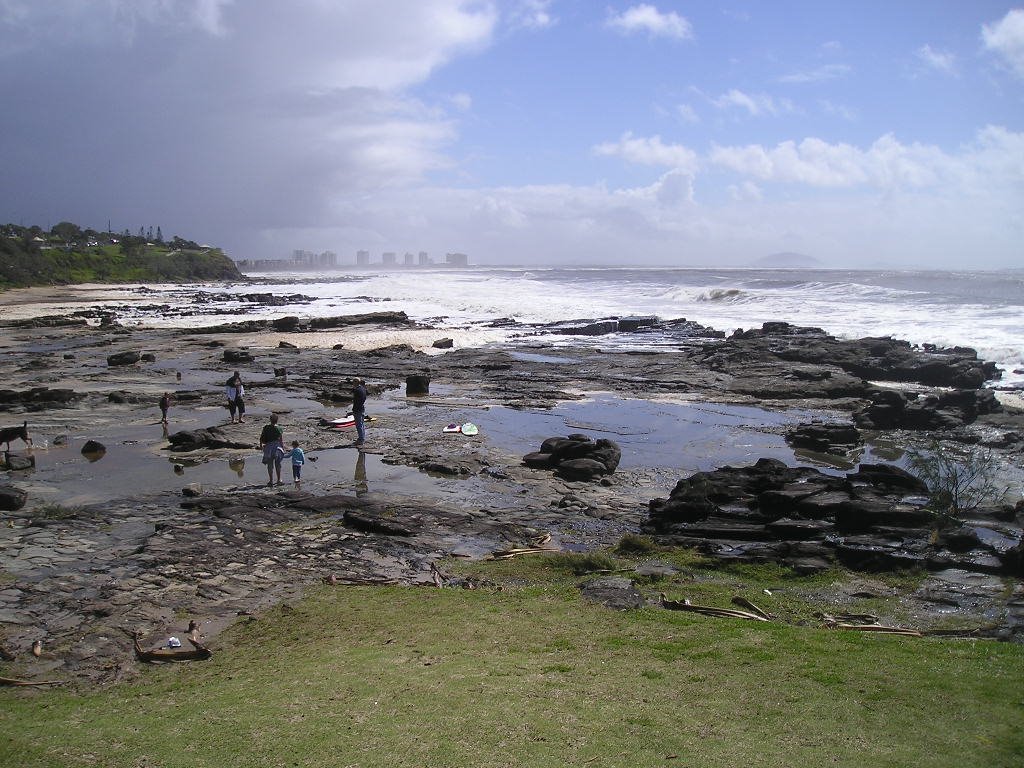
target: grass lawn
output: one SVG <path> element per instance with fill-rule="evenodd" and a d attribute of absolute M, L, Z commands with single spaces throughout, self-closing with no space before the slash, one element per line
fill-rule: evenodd
<path fill-rule="evenodd" d="M 242 620 L 215 640 L 212 661 L 144 668 L 138 681 L 100 690 L 0 690 L 0 766 L 388 766 L 623 766 L 1021 766 L 1024 762 L 1024 647 L 994 642 L 870 635 L 794 624 L 813 612 L 799 590 L 814 581 L 753 570 L 699 583 L 699 600 L 727 607 L 730 594 L 762 595 L 761 586 L 784 579 L 791 597 L 766 606 L 789 617 L 783 624 L 712 618 L 653 607 L 620 613 L 588 602 L 578 594 L 581 578 L 548 557 L 469 566 L 486 584 L 476 589 L 326 586 L 254 620 Z M 686 591 L 670 580 L 649 588 L 680 598 Z"/>

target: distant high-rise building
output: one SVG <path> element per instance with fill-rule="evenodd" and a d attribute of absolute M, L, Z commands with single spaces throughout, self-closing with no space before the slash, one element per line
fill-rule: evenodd
<path fill-rule="evenodd" d="M 333 267 L 337 265 L 337 255 L 331 251 L 324 251 L 319 256 L 319 262 L 320 266 L 329 267 Z"/>
<path fill-rule="evenodd" d="M 383 252 L 382 255 L 382 264 L 386 266 L 395 266 L 397 261 L 397 257 L 395 252 Z"/>
<path fill-rule="evenodd" d="M 370 255 L 369 251 L 365 250 L 359 250 L 356 254 L 356 266 L 368 266 L 370 261 Z"/>
<path fill-rule="evenodd" d="M 446 253 L 445 263 L 449 266 L 460 267 L 464 267 L 468 266 L 468 255 L 461 253 Z"/>
<path fill-rule="evenodd" d="M 420 251 L 418 254 L 418 265 L 423 266 L 429 265 L 430 261 L 428 253 L 424 251 Z"/>
<path fill-rule="evenodd" d="M 413 266 L 415 262 L 414 261 L 414 255 L 410 252 L 406 252 L 404 255 L 404 266 Z"/>

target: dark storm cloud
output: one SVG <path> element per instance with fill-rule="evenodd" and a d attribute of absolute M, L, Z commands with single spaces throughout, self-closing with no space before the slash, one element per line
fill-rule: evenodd
<path fill-rule="evenodd" d="M 0 162 L 6 181 L 0 193 L 0 219 L 47 225 L 65 218 L 98 228 L 110 220 L 115 229 L 160 225 L 163 231 L 244 248 L 250 241 L 245 234 L 267 229 L 346 225 L 332 216 L 337 200 L 415 179 L 443 162 L 440 152 L 452 133 L 443 116 L 402 97 L 400 87 L 421 79 L 455 50 L 484 42 L 493 22 L 486 4 L 404 2 L 404 13 L 384 12 L 371 2 L 148 2 L 66 2 L 64 17 L 33 3 L 0 3 L 0 137 Z M 440 22 L 439 35 L 422 35 L 429 22 Z"/>

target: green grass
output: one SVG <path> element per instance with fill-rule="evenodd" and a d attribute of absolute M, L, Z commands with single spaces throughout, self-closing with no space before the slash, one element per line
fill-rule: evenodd
<path fill-rule="evenodd" d="M 212 661 L 167 667 L 144 667 L 139 681 L 104 690 L 0 691 L 0 765 L 45 766 L 590 766 L 1020 766 L 1024 757 L 1024 648 L 1008 644 L 855 634 L 808 626 L 717 619 L 653 608 L 622 613 L 589 603 L 578 596 L 580 579 L 555 558 L 534 557 L 468 566 L 465 571 L 492 585 L 474 590 L 386 587 L 325 587 L 312 591 L 304 601 L 237 624 L 215 640 Z M 750 597 L 766 583 L 781 585 L 786 600 L 772 601 L 797 616 L 811 612 L 803 597 L 837 575 L 802 580 L 779 570 L 763 569 L 710 577 L 688 572 L 653 589 L 725 605 L 738 588 Z"/>

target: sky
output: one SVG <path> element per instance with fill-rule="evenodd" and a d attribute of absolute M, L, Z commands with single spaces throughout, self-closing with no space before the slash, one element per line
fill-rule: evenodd
<path fill-rule="evenodd" d="M 748 266 L 777 253 L 799 253 L 826 267 L 984 269 L 1024 266 L 1024 5 L 986 0 L 705 0 L 636 2 L 561 0 L 0 0 L 0 221 L 48 227 L 65 220 L 103 231 L 148 228 L 223 247 L 234 259 L 288 258 L 294 249 L 336 252 L 340 263 L 352 263 L 357 250 L 431 253 L 463 252 L 476 264 Z"/>

